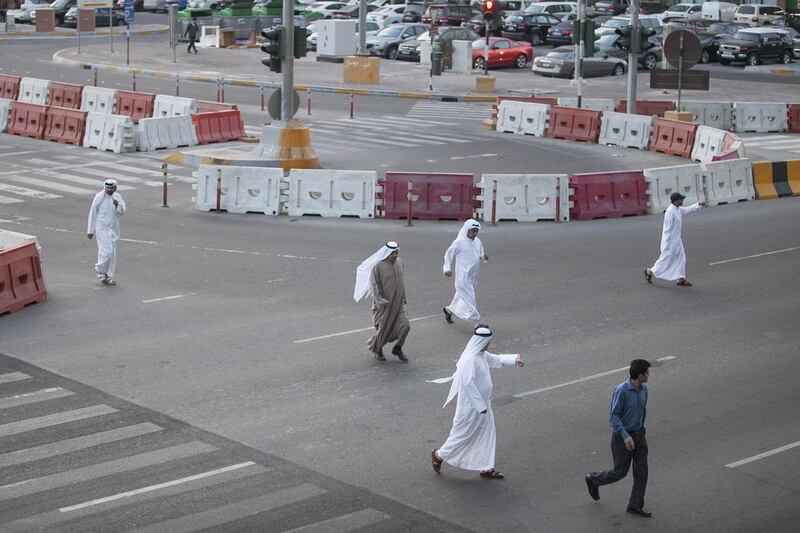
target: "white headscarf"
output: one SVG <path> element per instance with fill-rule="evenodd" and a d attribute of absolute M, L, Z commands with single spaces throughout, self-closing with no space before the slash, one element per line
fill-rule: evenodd
<path fill-rule="evenodd" d="M 464 223 L 459 231 L 457 238 L 460 239 L 466 239 L 468 231 L 472 229 L 476 229 L 480 230 L 481 226 L 479 222 L 473 219 L 467 219 Z"/>
<path fill-rule="evenodd" d="M 461 384 L 472 377 L 463 374 L 473 372 L 473 367 L 466 364 L 471 362 L 473 357 L 484 351 L 491 339 L 492 333 L 488 327 L 482 326 L 478 326 L 475 330 L 466 347 L 462 353 L 456 364 L 456 372 L 449 377 L 436 379 L 427 381 L 431 383 L 443 383 L 452 382 L 448 396 L 443 406 L 447 406 L 457 395 Z"/>
<path fill-rule="evenodd" d="M 109 178 L 105 180 L 104 185 L 106 187 L 117 187 L 117 180 L 116 180 L 112 178 Z"/>
<path fill-rule="evenodd" d="M 358 266 L 356 274 L 356 280 L 353 297 L 356 302 L 360 301 L 363 298 L 370 292 L 370 276 L 373 268 L 381 261 L 387 258 L 393 252 L 399 250 L 399 245 L 393 241 L 389 241 L 370 257 L 365 260 Z"/>

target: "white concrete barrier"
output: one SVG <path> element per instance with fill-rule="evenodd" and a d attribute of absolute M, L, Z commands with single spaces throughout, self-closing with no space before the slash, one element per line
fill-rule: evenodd
<path fill-rule="evenodd" d="M 678 192 L 686 197 L 684 205 L 688 206 L 698 202 L 705 201 L 705 196 L 703 186 L 703 174 L 701 165 L 697 164 L 684 165 L 646 169 L 643 171 L 646 184 L 645 192 L 649 214 L 662 214 L 670 204 L 670 195 L 674 192 Z"/>
<path fill-rule="evenodd" d="M 473 67 L 472 54 L 472 41 L 453 40 L 452 72 L 457 73 L 471 73 Z"/>
<path fill-rule="evenodd" d="M 153 118 L 195 114 L 197 111 L 197 104 L 195 99 L 171 96 L 159 94 L 155 96 Z"/>
<path fill-rule="evenodd" d="M 14 101 L 8 99 L 0 98 L 0 132 L 5 132 L 7 127 L 8 119 L 10 115 L 11 108 Z"/>
<path fill-rule="evenodd" d="M 755 132 L 762 133 L 787 131 L 788 127 L 788 105 L 784 103 L 740 103 L 734 103 L 734 132 Z"/>
<path fill-rule="evenodd" d="M 755 199 L 753 180 L 752 161 L 748 159 L 713 162 L 703 165 L 705 199 L 709 206 L 733 203 Z"/>
<path fill-rule="evenodd" d="M 581 108 L 590 110 L 609 111 L 613 112 L 615 110 L 616 104 L 615 99 L 600 98 L 582 98 L 581 103 Z M 577 98 L 573 97 L 558 97 L 558 106 L 577 108 Z"/>
<path fill-rule="evenodd" d="M 193 174 L 197 181 L 196 209 L 200 211 L 216 210 L 217 179 L 221 172 L 221 184 L 220 208 L 231 213 L 243 214 L 250 212 L 277 215 L 281 214 L 282 205 L 286 198 L 284 193 L 286 186 L 283 179 L 283 170 L 278 168 L 233 166 L 200 165 L 199 169 Z"/>
<path fill-rule="evenodd" d="M 19 93 L 16 101 L 27 103 L 43 105 L 47 105 L 50 84 L 50 80 L 23 77 L 20 82 Z"/>
<path fill-rule="evenodd" d="M 598 144 L 619 146 L 647 150 L 649 146 L 652 128 L 653 117 L 641 115 L 604 111 L 601 120 L 601 131 L 598 140 Z"/>
<path fill-rule="evenodd" d="M 496 131 L 501 132 L 506 132 L 518 134 L 522 134 L 521 122 L 522 114 L 522 102 L 510 100 L 502 100 L 498 107 L 498 111 Z"/>
<path fill-rule="evenodd" d="M 185 115 L 140 119 L 137 131 L 137 143 L 140 151 L 151 151 L 161 149 L 172 149 L 182 147 L 194 146 L 198 144 L 196 132 L 190 116 Z"/>
<path fill-rule="evenodd" d="M 100 87 L 84 86 L 82 91 L 81 110 L 83 111 L 110 114 L 114 114 L 115 110 L 115 104 L 118 90 L 114 89 Z"/>
<path fill-rule="evenodd" d="M 711 162 L 716 154 L 718 155 L 725 151 L 725 137 L 727 132 L 716 128 L 700 125 L 697 130 L 695 135 L 695 139 L 691 155 L 691 160 L 702 162 Z"/>
<path fill-rule="evenodd" d="M 324 217 L 335 217 L 350 216 L 362 218 L 373 218 L 375 213 L 375 204 L 377 175 L 376 171 L 359 171 L 312 169 L 292 169 L 288 178 L 288 216 L 317 215 Z"/>
<path fill-rule="evenodd" d="M 83 146 L 118 153 L 132 152 L 136 151 L 136 141 L 134 125 L 130 117 L 96 112 L 89 112 L 87 116 L 83 142 Z"/>
<path fill-rule="evenodd" d="M 693 119 L 695 123 L 718 129 L 729 130 L 733 127 L 733 103 L 729 102 L 682 102 L 681 107 L 681 111 L 692 113 Z"/>
<path fill-rule="evenodd" d="M 483 201 L 482 215 L 484 220 L 491 220 L 492 208 L 494 203 L 496 220 L 536 221 L 540 220 L 569 221 L 569 177 L 565 174 L 483 174 L 481 181 L 478 185 L 482 190 L 482 195 L 477 198 Z M 496 196 L 494 191 L 495 183 L 497 187 Z"/>
<path fill-rule="evenodd" d="M 542 137 L 546 135 L 547 128 L 550 109 L 550 105 L 535 103 L 521 102 L 520 133 L 528 135 L 538 136 Z"/>

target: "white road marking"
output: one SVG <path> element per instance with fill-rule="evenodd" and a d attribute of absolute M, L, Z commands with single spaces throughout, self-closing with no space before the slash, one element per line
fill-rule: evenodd
<path fill-rule="evenodd" d="M 455 126 L 455 123 L 435 121 L 429 120 L 421 120 L 404 117 L 402 119 L 403 122 L 411 123 L 408 125 L 414 125 L 415 122 L 422 126 L 440 125 L 451 126 Z M 384 118 L 390 119 L 393 123 L 397 122 L 398 118 L 397 116 L 389 115 L 383 115 Z"/>
<path fill-rule="evenodd" d="M 2 196 L 0 196 L 0 204 L 12 204 L 24 202 L 24 200 Z"/>
<path fill-rule="evenodd" d="M 759 460 L 800 446 L 800 441 L 792 443 L 753 456 L 748 458 L 724 465 L 729 468 L 734 468 Z"/>
<path fill-rule="evenodd" d="M 0 191 L 3 191 L 23 196 L 40 199 L 52 199 L 61 198 L 61 196 L 59 195 L 18 186 L 0 183 Z"/>
<path fill-rule="evenodd" d="M 501 154 L 488 153 L 486 154 L 474 154 L 466 156 L 456 156 L 450 157 L 450 160 L 457 160 L 470 159 L 490 157 L 497 157 Z"/>
<path fill-rule="evenodd" d="M 712 266 L 740 261 L 748 259 L 755 258 L 777 254 L 791 251 L 800 250 L 800 247 L 792 247 L 779 250 L 772 251 L 756 254 L 734 258 L 721 261 L 713 262 L 707 265 Z"/>
<path fill-rule="evenodd" d="M 12 372 L 14 373 L 0 374 L 0 384 L 14 382 L 24 380 L 31 379 L 31 376 L 20 372 Z"/>
<path fill-rule="evenodd" d="M 314 337 L 305 339 L 295 340 L 294 343 L 300 344 L 324 339 L 356 333 L 367 331 L 376 329 L 373 327 L 367 327 L 358 329 L 345 331 L 331 334 Z M 441 316 L 439 313 L 434 315 L 430 315 L 414 318 L 409 320 L 409 322 L 419 321 L 436 317 Z"/>
<path fill-rule="evenodd" d="M 7 397 L 0 398 L 0 409 L 3 409 L 60 398 L 73 395 L 73 392 L 59 387 L 49 388 Z"/>
<path fill-rule="evenodd" d="M 40 153 L 40 151 L 38 150 L 34 150 L 32 151 L 28 151 L 8 152 L 3 153 L 0 155 L 6 156 L 10 156 L 25 155 L 35 153 Z"/>
<path fill-rule="evenodd" d="M 183 298 L 187 296 L 195 295 L 197 293 L 188 293 L 186 294 L 182 294 L 164 297 L 145 300 L 142 301 L 142 303 L 150 303 L 159 302 L 177 299 Z"/>
<path fill-rule="evenodd" d="M 158 246 L 160 244 L 159 243 L 152 241 L 142 240 L 123 238 L 118 239 L 121 241 L 140 244 L 154 245 Z"/>
<path fill-rule="evenodd" d="M 78 510 L 116 500 L 177 485 L 231 471 L 255 465 L 251 460 L 247 462 L 241 463 L 190 476 L 125 492 L 120 493 L 71 506 L 58 509 L 61 513 L 65 513 Z"/>
<path fill-rule="evenodd" d="M 521 393 L 513 395 L 514 398 L 521 398 L 532 395 L 572 385 L 592 380 L 620 372 L 629 370 L 629 365 L 621 368 L 599 373 L 563 383 L 549 386 L 535 390 Z M 660 362 L 675 359 L 675 356 L 669 356 L 656 359 Z"/>
<path fill-rule="evenodd" d="M 71 186 L 60 183 L 56 183 L 46 180 L 38 179 L 26 176 L 15 175 L 13 176 L 8 176 L 5 178 L 15 181 L 20 181 L 28 185 L 33 185 L 47 189 L 54 189 L 58 191 L 72 194 L 89 196 L 97 193 L 97 190 L 92 190 Z"/>

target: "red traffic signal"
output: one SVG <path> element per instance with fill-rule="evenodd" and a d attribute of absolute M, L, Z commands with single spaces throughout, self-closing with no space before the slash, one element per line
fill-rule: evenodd
<path fill-rule="evenodd" d="M 491 11 L 495 8 L 494 7 L 495 4 L 493 0 L 485 0 L 484 3 L 484 11 Z"/>

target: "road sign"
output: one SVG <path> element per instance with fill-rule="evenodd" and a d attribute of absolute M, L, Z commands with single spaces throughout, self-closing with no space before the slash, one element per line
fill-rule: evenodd
<path fill-rule="evenodd" d="M 678 69 L 655 69 L 650 71 L 650 89 L 679 89 L 678 78 Z M 692 71 L 684 70 L 681 76 L 681 89 L 709 91 L 709 71 Z"/>
<path fill-rule="evenodd" d="M 109 9 L 113 7 L 113 0 L 78 0 L 78 8 L 109 8 Z"/>
<path fill-rule="evenodd" d="M 267 109 L 271 117 L 276 120 L 281 120 L 281 89 L 279 88 L 272 93 L 272 94 L 269 98 L 267 106 Z M 292 90 L 293 96 L 292 102 L 293 110 L 293 115 L 296 114 L 300 104 L 299 92 Z"/>
<path fill-rule="evenodd" d="M 135 15 L 134 0 L 125 0 L 124 4 L 125 18 L 126 24 L 130 25 L 135 19 Z"/>
<path fill-rule="evenodd" d="M 702 54 L 702 46 L 698 38 L 693 32 L 683 29 L 679 29 L 669 33 L 664 42 L 664 55 L 671 66 L 675 68 L 680 68 L 680 62 L 681 54 L 683 55 L 682 64 L 682 69 L 690 69 L 697 63 Z"/>

